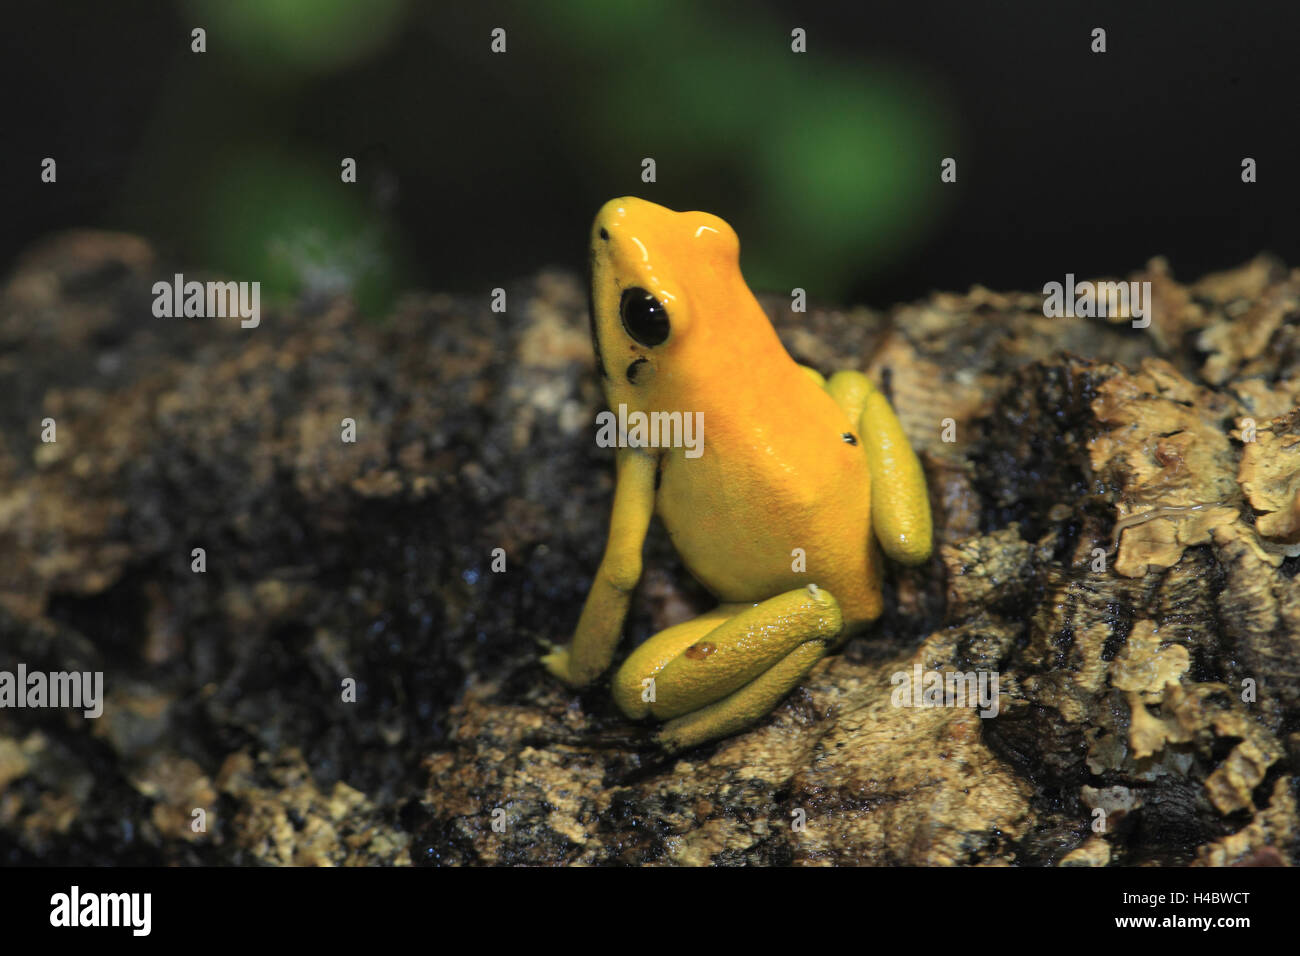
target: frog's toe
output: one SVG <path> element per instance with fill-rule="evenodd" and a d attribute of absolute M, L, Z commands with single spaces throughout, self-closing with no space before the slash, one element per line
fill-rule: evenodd
<path fill-rule="evenodd" d="M 547 641 L 539 639 L 539 643 L 549 649 L 549 653 L 544 654 L 540 660 L 542 664 L 550 674 L 566 683 L 571 683 L 570 670 L 570 650 L 566 647 L 558 647 Z"/>

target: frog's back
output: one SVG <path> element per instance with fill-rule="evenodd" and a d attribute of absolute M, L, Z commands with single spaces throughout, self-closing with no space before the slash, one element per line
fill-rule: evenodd
<path fill-rule="evenodd" d="M 699 458 L 687 458 L 682 449 L 666 450 L 656 507 L 680 555 L 694 576 L 723 602 L 755 602 L 813 582 L 835 595 L 850 626 L 872 620 L 880 614 L 878 564 L 872 549 L 868 464 L 856 428 L 832 398 L 781 349 L 760 372 L 729 390 L 708 389 L 686 400 L 703 413 L 703 447 Z"/>

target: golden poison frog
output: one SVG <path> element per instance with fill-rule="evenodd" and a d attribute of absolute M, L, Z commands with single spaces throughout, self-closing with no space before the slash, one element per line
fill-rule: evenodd
<path fill-rule="evenodd" d="M 611 679 L 615 702 L 628 717 L 666 721 L 654 736 L 667 751 L 676 751 L 740 731 L 761 719 L 824 657 L 882 613 L 880 551 L 899 562 L 918 565 L 931 553 L 931 518 L 923 469 L 888 401 L 861 372 L 839 371 L 827 379 L 792 359 L 740 274 L 738 236 L 724 220 L 704 212 L 679 212 L 629 196 L 607 202 L 596 216 L 591 237 L 593 344 L 608 406 L 628 415 L 678 412 L 702 423 L 702 447 L 619 447 L 609 540 L 570 644 L 543 657 L 549 672 L 571 685 L 587 685 L 611 666 L 633 590 L 641 577 L 643 544 L 652 514 L 657 512 L 686 568 L 720 601 L 715 609 L 653 635 L 629 655 Z"/>

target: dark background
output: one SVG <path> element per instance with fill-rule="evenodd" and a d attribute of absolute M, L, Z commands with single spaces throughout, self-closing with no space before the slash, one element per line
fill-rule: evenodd
<path fill-rule="evenodd" d="M 605 199 L 625 193 L 721 214 L 741 233 L 745 273 L 757 290 L 806 286 L 812 298 L 886 305 L 937 289 L 1036 288 L 1065 274 L 1122 275 L 1163 254 L 1181 279 L 1234 265 L 1263 250 L 1300 264 L 1296 51 L 1300 19 L 1294 4 L 1127 3 L 810 5 L 794 2 L 617 4 L 604 2 L 432 4 L 405 0 L 214 0 L 172 4 L 122 1 L 7 5 L 0 48 L 5 140 L 0 268 L 44 234 L 78 225 L 140 232 L 177 265 L 263 281 L 284 294 L 345 289 L 380 308 L 399 290 L 482 291 L 550 264 L 582 269 L 589 218 Z M 941 184 L 938 165 L 945 155 L 958 159 L 958 183 Z M 341 157 L 359 160 L 359 184 L 339 183 Z M 790 29 L 807 29 L 809 53 L 790 53 Z M 205 26 L 208 53 L 191 54 L 189 30 Z M 39 182 L 44 156 L 58 160 L 58 184 Z M 488 51 L 494 26 L 508 30 L 505 56 Z M 640 182 L 640 159 L 657 159 L 658 183 Z M 1241 183 L 1242 157 L 1257 159 L 1259 182 Z M 1106 28 L 1108 53 L 1089 52 L 1094 26 Z"/>

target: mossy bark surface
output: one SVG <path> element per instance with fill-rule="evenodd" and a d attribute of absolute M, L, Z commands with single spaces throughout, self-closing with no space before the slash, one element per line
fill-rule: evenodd
<path fill-rule="evenodd" d="M 539 667 L 537 640 L 566 641 L 601 553 L 612 490 L 612 454 L 592 439 L 599 402 L 582 289 L 576 277 L 548 272 L 509 288 L 506 314 L 482 299 L 412 293 L 384 318 L 363 319 L 344 301 L 266 311 L 257 330 L 230 320 L 154 319 L 150 285 L 176 271 L 138 237 L 76 232 L 33 248 L 0 292 L 0 669 L 104 671 L 106 704 L 97 721 L 63 710 L 0 710 L 0 860 L 12 863 L 1144 864 L 1296 863 L 1300 717 L 1300 477 L 1300 274 L 1264 257 L 1186 286 L 1159 259 L 1128 278 L 1152 283 L 1151 322 L 1044 317 L 1041 293 L 947 293 L 887 311 L 817 309 L 794 316 L 781 299 L 764 301 L 793 357 L 822 371 L 863 368 L 888 392 L 928 472 L 938 547 L 927 566 L 890 569 L 884 618 L 813 674 L 755 729 L 669 759 L 648 750 L 599 685 L 573 693 Z M 710 605 L 656 527 L 624 647 Z M 997 672 L 1001 697 L 996 718 L 967 707 L 895 707 L 893 676 L 920 671 Z M 45 418 L 56 420 L 57 442 L 41 442 Z M 340 440 L 346 418 L 356 421 L 356 442 Z M 193 549 L 204 548 L 206 571 L 192 571 Z"/>

